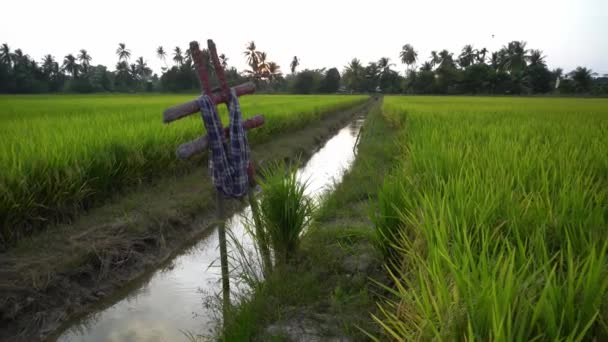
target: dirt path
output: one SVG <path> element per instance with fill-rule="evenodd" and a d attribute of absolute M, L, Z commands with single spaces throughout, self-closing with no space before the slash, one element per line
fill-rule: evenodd
<path fill-rule="evenodd" d="M 168 260 L 187 245 L 196 242 L 210 225 L 214 216 L 213 188 L 207 175 L 206 162 L 202 161 L 200 169 L 188 175 L 163 179 L 152 185 L 142 185 L 131 193 L 118 197 L 109 204 L 91 211 L 75 220 L 72 224 L 57 226 L 20 244 L 0 257 L 0 340 L 44 340 L 65 321 L 72 317 L 88 312 L 92 304 L 109 295 L 129 282 L 146 276 L 159 265 Z M 356 114 L 369 109 L 374 102 L 370 101 L 364 105 L 345 111 L 328 115 L 324 119 L 298 131 L 284 134 L 270 142 L 253 147 L 253 158 L 262 165 L 272 160 L 298 158 L 305 160 L 311 155 L 312 151 Z M 231 205 L 232 212 L 242 205 L 235 200 Z"/>

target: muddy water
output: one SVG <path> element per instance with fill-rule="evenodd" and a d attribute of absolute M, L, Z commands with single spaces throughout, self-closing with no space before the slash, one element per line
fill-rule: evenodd
<path fill-rule="evenodd" d="M 220 275 L 219 267 L 211 266 L 218 263 L 219 255 L 217 229 L 212 229 L 199 242 L 176 257 L 167 265 L 128 287 L 123 292 L 111 296 L 98 305 L 96 311 L 75 322 L 71 322 L 65 331 L 58 337 L 58 341 L 178 341 L 187 340 L 184 331 L 194 334 L 211 335 L 218 322 L 216 318 L 218 310 L 211 307 L 208 303 L 219 302 L 208 300 L 221 292 Z M 309 182 L 308 193 L 313 196 L 318 196 L 335 183 L 340 182 L 344 170 L 348 169 L 354 159 L 354 151 L 358 134 L 364 118 L 359 118 L 342 129 L 318 150 L 298 173 L 299 179 Z M 233 231 L 235 236 L 242 236 L 242 216 L 249 212 L 249 208 L 245 208 L 242 213 L 237 213 L 227 221 L 227 227 Z"/>

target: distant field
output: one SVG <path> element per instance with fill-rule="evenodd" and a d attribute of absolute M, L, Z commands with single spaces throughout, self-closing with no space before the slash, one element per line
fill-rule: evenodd
<path fill-rule="evenodd" d="M 6 242 L 27 234 L 37 227 L 70 214 L 95 200 L 103 199 L 125 186 L 136 184 L 154 177 L 186 169 L 193 164 L 177 160 L 174 149 L 180 144 L 195 138 L 203 133 L 202 123 L 198 114 L 166 126 L 162 122 L 162 112 L 165 108 L 191 100 L 193 95 L 98 95 L 94 96 L 0 96 L 0 192 L 0 222 L 2 226 L 0 237 Z M 261 113 L 267 118 L 265 126 L 248 134 L 251 142 L 267 140 L 275 133 L 289 131 L 321 118 L 325 113 L 346 108 L 365 101 L 366 96 L 246 96 L 241 101 L 243 111 L 246 117 Z M 221 110 L 225 118 L 225 105 Z"/>
<path fill-rule="evenodd" d="M 608 99 L 449 97 L 387 97 L 384 101 L 384 116 L 402 127 L 400 165 L 386 180 L 379 197 L 376 227 L 384 231 L 384 254 L 394 261 L 395 300 L 385 302 L 380 320 L 386 333 L 397 340 L 580 340 L 605 339 L 608 333 L 608 270 Z"/>

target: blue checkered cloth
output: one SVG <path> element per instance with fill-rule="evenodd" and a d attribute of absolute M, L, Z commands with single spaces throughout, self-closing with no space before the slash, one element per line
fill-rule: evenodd
<path fill-rule="evenodd" d="M 214 104 L 210 97 L 206 95 L 202 95 L 198 100 L 200 105 L 203 122 L 207 131 L 209 146 L 211 153 L 209 160 L 209 166 L 212 179 L 217 190 L 227 196 L 237 198 L 243 197 L 246 193 L 249 184 L 247 170 L 249 159 L 249 148 L 242 120 L 241 110 L 237 95 L 233 89 L 231 89 L 231 97 L 229 103 L 229 140 L 224 139 L 224 129 Z"/>

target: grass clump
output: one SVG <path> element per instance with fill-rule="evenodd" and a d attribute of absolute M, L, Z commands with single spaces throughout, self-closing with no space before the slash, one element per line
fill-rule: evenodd
<path fill-rule="evenodd" d="M 608 272 L 607 242 L 608 212 L 608 164 L 604 155 L 608 148 L 608 101 L 592 99 L 458 98 L 386 98 L 384 110 L 387 115 L 403 115 L 408 131 L 401 141 L 405 146 L 400 157 L 400 167 L 395 169 L 380 190 L 379 207 L 389 208 L 380 212 L 384 217 L 375 221 L 377 230 L 393 232 L 382 247 L 399 259 L 388 268 L 392 283 L 386 285 L 393 295 L 380 303 L 381 313 L 374 317 L 385 333 L 377 339 L 412 340 L 492 340 L 500 341 L 547 340 L 605 340 L 608 336 L 607 314 Z"/>
<path fill-rule="evenodd" d="M 306 195 L 307 182 L 299 182 L 297 175 L 297 167 L 280 162 L 268 167 L 261 172 L 260 184 L 262 189 L 262 194 L 257 205 L 251 207 L 258 209 L 253 211 L 254 219 L 257 215 L 256 230 L 257 234 L 256 239 L 263 252 L 271 249 L 278 264 L 287 264 L 297 251 L 302 235 L 311 222 L 315 208 L 314 200 Z"/>

